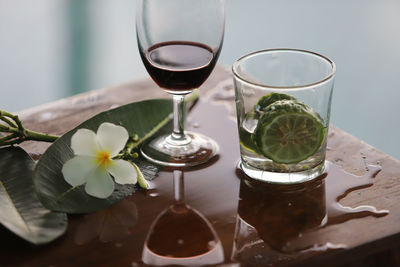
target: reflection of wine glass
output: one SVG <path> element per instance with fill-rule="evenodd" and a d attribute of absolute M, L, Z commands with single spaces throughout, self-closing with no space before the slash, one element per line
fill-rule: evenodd
<path fill-rule="evenodd" d="M 271 249 L 282 252 L 292 252 L 303 249 L 307 249 L 309 247 L 293 247 L 290 242 L 308 231 L 326 224 L 327 220 L 327 215 L 325 203 L 325 183 L 324 176 L 321 177 L 306 183 L 290 185 L 281 185 L 265 183 L 244 178 L 241 180 L 236 229 L 233 247 L 232 258 L 236 260 L 243 260 L 247 262 L 260 261 L 261 254 L 270 258 L 265 260 L 271 263 L 273 255 Z M 306 246 L 311 246 L 314 244 L 306 244 Z"/>
<path fill-rule="evenodd" d="M 160 266 L 165 265 L 171 265 L 194 266 L 220 263 L 224 261 L 223 249 L 220 241 L 214 229 L 204 216 L 194 209 L 184 203 L 183 171 L 174 171 L 174 189 L 175 203 L 160 213 L 152 225 L 150 229 L 143 248 L 142 259 L 145 264 Z"/>
<path fill-rule="evenodd" d="M 196 133 L 184 131 L 184 120 L 185 108 L 184 97 L 202 84 L 209 76 L 215 65 L 221 49 L 223 40 L 225 15 L 224 8 L 224 0 L 138 0 L 136 25 L 137 31 L 137 38 L 141 57 L 148 72 L 154 81 L 167 92 L 173 95 L 174 127 L 172 134 L 159 137 L 142 147 L 142 154 L 148 159 L 161 165 L 178 167 L 198 165 L 207 161 L 217 153 L 218 146 L 212 139 Z"/>

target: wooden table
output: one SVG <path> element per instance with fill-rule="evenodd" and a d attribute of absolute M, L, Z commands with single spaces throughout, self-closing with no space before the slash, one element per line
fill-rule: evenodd
<path fill-rule="evenodd" d="M 389 214 L 374 216 L 367 212 L 354 217 L 349 217 L 313 230 L 313 222 L 300 222 L 301 228 L 286 218 L 297 215 L 277 212 L 268 208 L 268 201 L 275 201 L 278 205 L 291 201 L 301 208 L 307 207 L 305 212 L 321 219 L 326 211 L 319 203 L 324 203 L 329 188 L 322 187 L 313 193 L 284 196 L 276 195 L 282 189 L 269 187 L 261 194 L 256 190 L 253 194 L 242 173 L 236 170 L 239 154 L 237 130 L 234 115 L 230 70 L 219 65 L 201 89 L 201 101 L 189 115 L 189 128 L 214 138 L 220 146 L 220 154 L 207 165 L 184 171 L 185 202 L 192 214 L 192 219 L 183 218 L 169 221 L 171 225 L 157 226 L 153 247 L 167 251 L 180 246 L 181 250 L 170 252 L 182 256 L 204 250 L 203 241 L 214 233 L 219 237 L 207 245 L 214 248 L 221 244 L 224 258 L 223 266 L 286 266 L 295 265 L 314 266 L 318 265 L 331 266 L 351 265 L 358 266 L 400 266 L 400 190 L 400 162 L 331 125 L 329 135 L 327 159 L 354 175 L 367 174 L 367 164 L 379 164 L 383 169 L 376 175 L 374 185 L 350 192 L 340 201 L 341 205 L 352 207 L 369 204 L 380 210 L 388 210 Z M 142 252 L 146 238 L 155 219 L 173 204 L 173 171 L 162 171 L 152 183 L 153 189 L 139 192 L 106 210 L 94 214 L 69 216 L 69 226 L 66 234 L 51 244 L 36 247 L 18 238 L 0 226 L 0 266 L 142 266 Z M 123 85 L 94 91 L 22 111 L 20 115 L 27 128 L 54 134 L 63 134 L 85 120 L 102 111 L 128 103 L 145 99 L 168 96 L 149 79 Z M 286 253 L 278 252 L 280 243 L 293 228 L 295 233 L 309 235 L 320 240 L 332 248 L 327 250 Z M 48 144 L 36 142 L 23 144 L 24 149 L 38 156 L 46 150 Z M 238 257 L 238 249 L 246 239 L 246 234 L 258 243 Z M 173 234 L 181 235 L 181 239 L 174 240 Z M 262 201 L 261 211 L 254 208 Z M 322 200 L 313 206 L 315 198 Z M 276 218 L 275 222 L 271 223 L 271 217 Z M 319 183 L 326 183 L 321 177 Z M 239 234 L 240 229 L 248 231 Z M 203 263 L 209 262 L 205 257 Z M 200 223 L 205 218 L 206 222 Z M 173 241 L 178 243 L 168 244 Z"/>

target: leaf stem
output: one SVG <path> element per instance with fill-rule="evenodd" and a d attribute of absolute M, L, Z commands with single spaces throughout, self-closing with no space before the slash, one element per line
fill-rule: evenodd
<path fill-rule="evenodd" d="M 0 116 L 0 120 L 4 121 L 6 123 L 12 127 L 17 128 L 17 125 L 6 117 L 4 116 Z"/>
<path fill-rule="evenodd" d="M 25 129 L 21 121 L 18 116 L 19 115 L 14 115 L 4 110 L 0 110 L 0 120 L 6 124 L 0 124 L 0 132 L 8 133 L 10 134 L 0 137 L 0 147 L 18 144 L 24 141 L 30 140 L 50 142 L 53 142 L 59 138 L 58 136 L 41 133 Z"/>
<path fill-rule="evenodd" d="M 16 138 L 18 135 L 15 133 L 11 133 L 13 134 L 5 135 L 5 136 L 0 138 L 0 141 L 6 141 Z"/>
<path fill-rule="evenodd" d="M 53 142 L 59 138 L 59 136 L 52 135 L 43 133 L 35 132 L 37 131 L 26 130 L 27 141 L 28 140 L 44 141 L 47 142 Z"/>
<path fill-rule="evenodd" d="M 13 123 L 9 124 L 11 127 L 15 126 L 20 129 L 24 129 L 24 128 L 21 121 L 18 116 L 19 115 L 14 115 L 6 111 L 2 110 L 0 110 L 0 117 L 7 117 L 13 120 L 16 124 L 13 125 Z M 7 121 L 7 118 L 6 119 Z"/>

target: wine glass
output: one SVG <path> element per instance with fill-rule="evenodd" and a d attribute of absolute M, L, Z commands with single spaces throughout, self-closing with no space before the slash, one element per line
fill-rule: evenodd
<path fill-rule="evenodd" d="M 190 266 L 208 265 L 222 263 L 224 260 L 224 251 L 220 240 L 216 232 L 208 220 L 199 212 L 188 205 L 184 201 L 184 173 L 178 169 L 173 172 L 174 178 L 174 195 L 175 201 L 172 205 L 160 213 L 152 224 L 148 233 L 144 246 L 142 254 L 142 261 L 146 264 L 153 266 L 175 265 Z"/>
<path fill-rule="evenodd" d="M 136 26 L 139 51 L 145 67 L 152 78 L 162 89 L 173 96 L 173 133 L 155 139 L 142 146 L 141 151 L 145 158 L 160 165 L 178 167 L 194 166 L 205 162 L 218 153 L 218 146 L 214 140 L 201 134 L 184 131 L 185 113 L 185 96 L 203 84 L 213 70 L 221 50 L 223 41 L 225 20 L 225 0 L 137 0 L 137 9 Z"/>

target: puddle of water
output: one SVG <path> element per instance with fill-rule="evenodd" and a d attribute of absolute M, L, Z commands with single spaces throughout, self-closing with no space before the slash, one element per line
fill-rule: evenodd
<path fill-rule="evenodd" d="M 359 218 L 371 215 L 377 217 L 385 216 L 390 212 L 387 210 L 377 210 L 374 206 L 365 205 L 354 207 L 345 207 L 339 203 L 339 200 L 343 198 L 352 191 L 373 185 L 375 176 L 381 171 L 381 167 L 376 165 L 366 165 L 368 171 L 363 176 L 357 176 L 345 171 L 339 166 L 328 162 L 327 167 L 327 171 L 328 175 L 326 179 L 326 199 L 328 215 L 328 224 L 332 224 L 346 221 L 352 219 Z"/>

